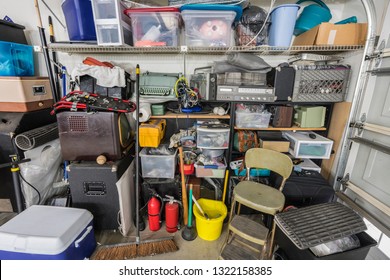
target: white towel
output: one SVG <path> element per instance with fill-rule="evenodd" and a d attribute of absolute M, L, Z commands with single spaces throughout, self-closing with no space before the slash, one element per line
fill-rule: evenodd
<path fill-rule="evenodd" d="M 71 75 L 73 80 L 78 76 L 89 75 L 97 80 L 97 85 L 105 87 L 126 87 L 125 80 L 125 72 L 122 68 L 115 66 L 111 68 L 103 66 L 92 66 L 84 64 L 78 64 L 73 70 Z"/>

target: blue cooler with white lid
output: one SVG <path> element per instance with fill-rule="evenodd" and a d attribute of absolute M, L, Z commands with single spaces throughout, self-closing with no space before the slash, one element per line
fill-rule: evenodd
<path fill-rule="evenodd" d="M 0 229 L 0 260 L 7 260 L 80 260 L 88 258 L 91 256 L 96 247 L 96 242 L 92 222 L 94 217 L 88 210 L 82 209 L 51 206 L 33 205 L 1 226 Z"/>

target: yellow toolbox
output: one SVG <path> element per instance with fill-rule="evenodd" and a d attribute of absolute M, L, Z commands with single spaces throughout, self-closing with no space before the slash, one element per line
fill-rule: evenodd
<path fill-rule="evenodd" d="M 166 120 L 164 119 L 154 119 L 141 124 L 139 128 L 139 142 L 141 147 L 150 147 L 157 148 L 159 145 L 164 136 L 165 132 L 166 124 Z"/>

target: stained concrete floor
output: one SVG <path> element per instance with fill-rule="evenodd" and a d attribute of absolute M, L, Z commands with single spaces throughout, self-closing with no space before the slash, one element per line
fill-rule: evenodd
<path fill-rule="evenodd" d="M 142 260 L 217 260 L 219 256 L 222 247 L 225 241 L 227 232 L 227 225 L 226 222 L 223 226 L 221 234 L 217 240 L 211 241 L 204 240 L 198 236 L 194 240 L 190 241 L 183 239 L 182 234 L 183 228 L 173 234 L 167 233 L 165 229 L 164 223 L 159 231 L 152 232 L 146 227 L 145 231 L 140 232 L 140 239 L 141 243 L 144 241 L 158 241 L 168 237 L 173 237 L 173 239 L 179 249 L 175 252 L 153 255 L 155 256 L 141 257 L 135 258 Z M 129 237 L 124 237 L 117 231 L 107 231 L 97 232 L 96 237 L 98 243 L 102 245 L 111 245 L 129 242 L 130 243 L 134 243 L 136 233 L 134 229 L 129 235 Z M 196 231 L 194 225 L 194 230 Z"/>

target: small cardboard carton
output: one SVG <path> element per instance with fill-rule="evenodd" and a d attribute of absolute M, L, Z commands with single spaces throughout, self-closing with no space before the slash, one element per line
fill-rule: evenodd
<path fill-rule="evenodd" d="M 367 23 L 360 23 L 340 24 L 336 25 L 331 23 L 322 23 L 313 28 L 301 34 L 296 37 L 293 43 L 294 46 L 317 45 L 364 45 L 366 39 L 367 33 Z"/>

